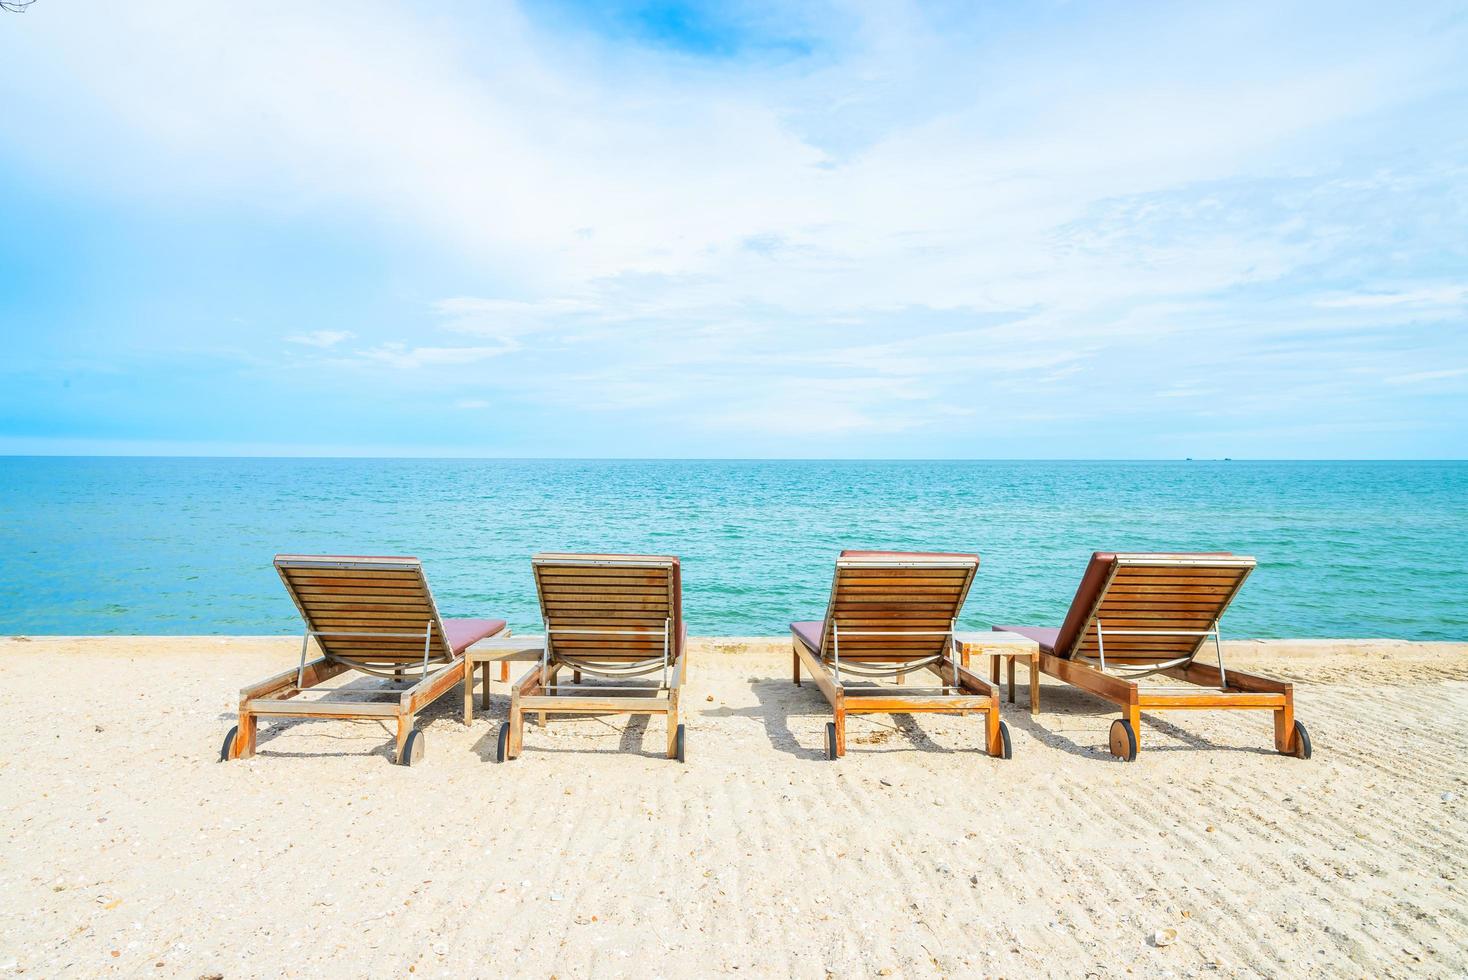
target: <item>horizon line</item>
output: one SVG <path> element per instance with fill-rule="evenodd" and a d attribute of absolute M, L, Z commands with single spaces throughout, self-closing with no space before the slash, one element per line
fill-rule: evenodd
<path fill-rule="evenodd" d="M 163 454 L 129 453 L 85 454 L 57 453 L 0 453 L 0 459 L 28 460 L 45 459 L 249 460 L 290 460 L 313 461 L 337 460 L 398 461 L 603 462 L 790 462 L 837 463 L 1030 462 L 1066 463 L 1095 462 L 1136 463 L 1195 462 L 1444 463 L 1463 463 L 1468 459 L 1451 457 L 1394 457 L 1390 458 L 1310 457 L 1217 457 L 864 457 L 738 456 L 565 456 L 298 454 Z"/>

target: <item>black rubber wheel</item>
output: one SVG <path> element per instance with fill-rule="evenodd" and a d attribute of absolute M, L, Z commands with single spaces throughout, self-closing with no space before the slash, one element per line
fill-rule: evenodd
<path fill-rule="evenodd" d="M 228 761 L 232 758 L 235 740 L 237 739 L 239 730 L 238 725 L 235 725 L 227 732 L 222 745 L 219 758 L 221 762 Z"/>
<path fill-rule="evenodd" d="M 1137 755 L 1138 743 L 1136 733 L 1128 720 L 1118 719 L 1111 723 L 1109 745 L 1112 754 L 1127 762 L 1135 761 Z"/>
<path fill-rule="evenodd" d="M 1284 753 L 1303 760 L 1311 759 L 1312 747 L 1307 728 L 1300 722 L 1295 720 L 1293 732 L 1294 736 L 1292 751 Z"/>
<path fill-rule="evenodd" d="M 835 722 L 828 722 L 826 725 L 826 747 L 828 760 L 835 761 L 838 757 L 836 730 Z"/>
<path fill-rule="evenodd" d="M 1007 725 L 1001 721 L 999 725 L 999 729 L 1002 745 L 1002 752 L 999 758 L 1006 760 L 1012 759 L 1012 747 L 1010 735 Z"/>
<path fill-rule="evenodd" d="M 676 758 L 679 763 L 686 763 L 686 728 L 684 724 L 679 724 L 676 729 L 675 736 Z"/>
<path fill-rule="evenodd" d="M 414 766 L 421 761 L 424 753 L 424 738 L 421 731 L 414 727 L 409 733 L 404 745 L 399 764 L 408 767 Z"/>
<path fill-rule="evenodd" d="M 496 762 L 502 763 L 506 761 L 508 757 L 508 746 L 510 735 L 510 726 L 507 721 L 501 724 L 498 732 L 496 750 Z"/>

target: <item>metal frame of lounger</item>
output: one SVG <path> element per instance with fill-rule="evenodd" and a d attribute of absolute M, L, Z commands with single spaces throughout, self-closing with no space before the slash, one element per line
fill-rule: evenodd
<path fill-rule="evenodd" d="M 944 655 L 940 653 L 901 662 L 881 661 L 876 662 L 848 659 L 847 671 L 858 676 L 885 677 L 904 677 L 907 673 L 927 667 L 941 660 Z M 950 629 L 941 631 L 881 631 L 845 630 L 846 637 L 946 636 L 955 663 L 960 652 L 956 639 L 956 621 L 950 621 Z M 836 683 L 841 683 L 840 639 L 842 631 L 839 623 L 832 623 L 832 662 Z M 952 675 L 952 688 L 958 688 L 958 677 L 955 671 Z M 876 663 L 886 663 L 885 667 L 877 667 Z"/>
<path fill-rule="evenodd" d="M 1197 648 L 1190 654 L 1168 661 L 1146 664 L 1121 663 L 1108 667 L 1104 651 L 1104 639 L 1107 632 L 1098 618 L 1095 622 L 1098 651 L 1097 658 L 1082 657 L 1080 661 L 1088 663 L 1095 662 L 1103 672 L 1125 677 L 1146 677 L 1191 664 L 1202 647 Z M 1109 632 L 1113 637 L 1126 636 L 1184 636 L 1213 637 L 1220 677 L 1220 688 L 1227 690 L 1227 680 L 1218 621 L 1215 620 L 1213 628 L 1205 631 L 1181 630 L 1136 630 L 1114 629 Z"/>
<path fill-rule="evenodd" d="M 668 677 L 671 664 L 670 645 L 671 618 L 665 618 L 662 630 L 649 629 L 639 630 L 593 629 L 574 627 L 552 627 L 548 624 L 542 624 L 546 635 L 621 636 L 660 636 L 663 640 L 661 657 L 625 665 L 609 662 L 599 662 L 562 654 L 555 655 L 556 662 L 572 667 L 574 671 L 614 679 L 623 677 L 642 676 L 661 670 L 663 677 L 662 683 L 656 688 L 647 688 L 643 690 L 664 690 L 668 688 Z M 543 650 L 541 661 L 542 672 L 548 668 L 552 643 L 547 642 Z"/>
<path fill-rule="evenodd" d="M 608 713 L 663 714 L 667 716 L 667 757 L 686 760 L 685 726 L 679 722 L 679 702 L 686 671 L 686 636 L 675 636 L 675 622 L 681 622 L 681 585 L 678 559 L 670 556 L 543 554 L 533 558 L 545 636 L 538 664 L 512 686 L 509 717 L 500 727 L 496 758 L 502 762 L 518 757 L 523 750 L 525 713 L 535 713 L 543 726 L 551 713 L 604 714 Z M 662 628 L 609 625 L 555 625 L 540 573 L 544 568 L 567 576 L 606 577 L 611 569 L 619 573 L 639 569 L 665 571 L 668 612 L 662 619 Z M 557 649 L 556 638 L 661 638 L 661 650 L 658 656 L 629 661 L 623 656 L 590 656 Z M 580 687 L 583 674 L 614 680 L 644 676 L 661 673 L 658 686 Z M 558 683 L 561 670 L 571 669 L 574 688 Z M 616 596 L 618 587 L 603 582 L 601 597 Z M 571 618 L 594 618 L 591 614 Z"/>
<path fill-rule="evenodd" d="M 1040 671 L 1120 706 L 1123 716 L 1112 723 L 1107 743 L 1112 754 L 1126 761 L 1134 761 L 1140 749 L 1141 713 L 1166 710 L 1272 710 L 1276 749 L 1282 754 L 1309 759 L 1312 749 L 1307 729 L 1294 718 L 1293 684 L 1225 668 L 1221 638 L 1221 617 L 1257 564 L 1252 557 L 1226 554 L 1121 553 L 1108 556 L 1112 564 L 1073 640 L 1069 658 L 1057 648 L 1040 654 Z M 1209 629 L 1140 629 L 1106 628 L 1099 614 L 1119 576 L 1126 570 L 1155 570 L 1174 573 L 1203 570 L 1235 569 L 1241 572 L 1219 600 Z M 1105 656 L 1106 637 L 1197 637 L 1197 641 L 1185 654 L 1166 659 Z M 1136 681 L 1157 674 L 1186 683 L 1189 687 L 1165 686 L 1144 688 Z M 1198 664 L 1197 657 L 1211 637 L 1218 665 Z M 1078 653 L 1094 625 L 1097 657 Z M 1177 603 L 1186 593 L 1184 586 L 1175 586 L 1170 598 Z M 1093 561 L 1106 559 L 1098 552 Z"/>
<path fill-rule="evenodd" d="M 259 717 L 294 717 L 362 719 L 396 723 L 394 762 L 409 766 L 420 760 L 425 746 L 422 734 L 415 726 L 417 713 L 461 681 L 468 683 L 463 657 L 452 654 L 427 578 L 416 559 L 315 556 L 278 556 L 275 564 L 305 626 L 297 668 L 277 674 L 240 690 L 239 722 L 227 735 L 220 755 L 223 760 L 251 758 L 256 750 Z M 287 569 L 358 572 L 362 574 L 418 572 L 413 584 L 421 586 L 424 603 L 433 612 L 421 632 L 393 632 L 310 628 L 314 618 L 287 576 Z M 421 662 L 411 664 L 394 657 L 354 657 L 328 651 L 331 639 L 366 640 L 421 640 L 424 650 Z M 350 671 L 407 683 L 363 688 L 321 685 Z M 307 661 L 311 640 L 315 640 L 323 656 Z M 507 637 L 511 631 L 504 626 L 492 636 Z M 435 631 L 443 647 L 434 657 Z M 358 699 L 396 698 L 396 702 Z M 430 671 L 431 663 L 443 664 Z"/>
<path fill-rule="evenodd" d="M 997 758 L 1011 758 L 1011 745 L 1007 727 L 1000 718 L 999 689 L 961 665 L 961 653 L 956 638 L 956 618 L 950 618 L 948 630 L 845 629 L 833 617 L 843 569 L 907 569 L 968 567 L 968 562 L 959 556 L 937 556 L 925 553 L 881 553 L 880 557 L 855 551 L 839 557 L 827 614 L 822 626 L 822 645 L 828 632 L 824 623 L 830 621 L 831 656 L 810 649 L 792 628 L 792 670 L 794 683 L 800 687 L 802 663 L 832 707 L 833 720 L 826 725 L 827 758 L 834 761 L 846 754 L 846 716 L 852 714 L 941 712 L 967 714 L 981 711 L 986 717 L 986 753 Z M 947 637 L 939 652 L 901 660 L 840 654 L 841 638 Z M 857 677 L 892 678 L 903 685 L 907 674 L 925 669 L 935 673 L 940 684 L 935 688 L 898 688 L 873 684 L 851 684 L 844 680 L 843 672 Z M 977 569 L 977 558 L 960 590 L 954 610 L 961 609 Z"/>

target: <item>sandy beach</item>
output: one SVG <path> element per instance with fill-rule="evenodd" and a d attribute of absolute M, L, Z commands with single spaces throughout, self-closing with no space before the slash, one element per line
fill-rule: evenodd
<path fill-rule="evenodd" d="M 1293 681 L 1316 751 L 1310 762 L 1275 755 L 1267 712 L 1144 715 L 1143 755 L 1126 765 L 1105 751 L 1111 707 L 1046 679 L 1040 716 L 1006 704 L 1013 760 L 983 755 L 978 719 L 934 715 L 853 717 L 849 755 L 837 764 L 822 758 L 825 703 L 814 688 L 790 685 L 787 640 L 700 640 L 691 645 L 687 765 L 664 760 L 662 723 L 619 717 L 566 719 L 527 729 L 524 756 L 503 766 L 491 761 L 506 690 L 466 729 L 455 689 L 425 716 L 426 759 L 413 769 L 390 765 L 391 734 L 373 722 L 264 722 L 256 759 L 222 765 L 215 760 L 242 685 L 295 662 L 293 638 L 33 638 L 0 639 L 0 700 L 7 736 L 0 757 L 0 970 L 34 976 L 480 975 L 577 976 L 828 976 L 1230 975 L 1461 976 L 1468 970 L 1468 767 L 1468 645 L 1357 640 L 1228 643 L 1231 664 Z M 1171 946 L 1149 942 L 1157 929 L 1176 929 Z"/>

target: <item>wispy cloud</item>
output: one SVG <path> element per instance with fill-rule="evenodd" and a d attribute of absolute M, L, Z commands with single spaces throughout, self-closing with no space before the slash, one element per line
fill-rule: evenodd
<path fill-rule="evenodd" d="M 1468 367 L 1417 372 L 1388 377 L 1383 380 L 1389 384 L 1400 385 L 1424 383 L 1468 376 Z"/>
<path fill-rule="evenodd" d="M 501 357 L 518 348 L 514 345 L 488 346 L 427 347 L 423 346 L 410 347 L 401 343 L 387 343 L 376 347 L 353 352 L 350 359 L 358 364 L 381 365 L 400 370 L 415 370 L 427 368 L 460 367 L 479 363 L 489 359 Z"/>
<path fill-rule="evenodd" d="M 351 331 L 329 330 L 318 330 L 307 333 L 291 335 L 286 338 L 288 342 L 322 349 L 331 348 L 355 336 Z"/>
<path fill-rule="evenodd" d="M 436 301 L 432 307 L 442 317 L 444 328 L 460 333 L 502 338 L 519 337 L 543 331 L 556 326 L 564 327 L 583 318 L 605 318 L 607 309 L 592 301 L 562 298 L 553 298 L 533 301 L 468 297 L 455 297 Z"/>
<path fill-rule="evenodd" d="M 1468 305 L 1468 285 L 1448 285 L 1401 290 L 1362 292 L 1317 300 L 1315 305 L 1329 309 L 1361 309 L 1374 310 L 1405 307 L 1418 310 L 1433 309 L 1444 312 L 1463 311 Z"/>

